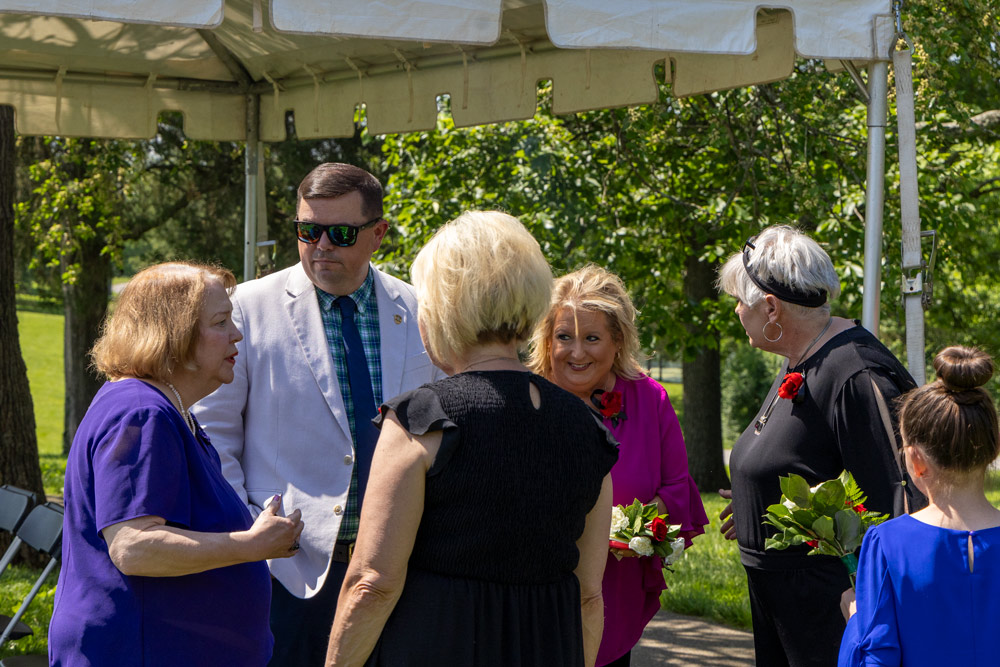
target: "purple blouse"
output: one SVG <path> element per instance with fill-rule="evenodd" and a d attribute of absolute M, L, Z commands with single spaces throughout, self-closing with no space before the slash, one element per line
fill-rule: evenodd
<path fill-rule="evenodd" d="M 609 419 L 604 422 L 620 444 L 618 461 L 611 470 L 614 504 L 629 505 L 636 499 L 646 503 L 658 495 L 667 506 L 669 524 L 682 524 L 682 536 L 688 540 L 703 533 L 708 520 L 697 488 L 689 473 L 686 450 L 679 422 L 665 390 L 653 379 L 643 376 L 635 380 L 616 379 L 614 391 L 621 392 L 626 419 L 613 427 Z M 605 609 L 604 631 L 596 664 L 600 666 L 616 660 L 630 650 L 639 640 L 646 625 L 659 609 L 659 594 L 665 587 L 660 557 L 623 558 L 619 561 L 609 553 L 602 586 Z"/>
<path fill-rule="evenodd" d="M 168 525 L 200 532 L 243 531 L 253 524 L 247 508 L 222 476 L 219 458 L 202 430 L 195 438 L 169 400 L 158 390 L 140 380 L 123 380 L 102 386 L 78 428 L 67 462 L 62 563 L 49 632 L 49 660 L 53 666 L 126 665 L 264 665 L 270 657 L 273 641 L 268 622 L 271 584 L 265 562 L 246 563 L 177 577 L 124 576 L 112 563 L 101 530 L 111 525 L 143 516 L 162 516 Z"/>

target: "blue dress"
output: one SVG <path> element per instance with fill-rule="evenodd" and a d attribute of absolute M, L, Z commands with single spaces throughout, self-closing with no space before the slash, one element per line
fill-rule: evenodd
<path fill-rule="evenodd" d="M 930 666 L 957 665 L 964 667 L 996 665 L 1000 657 L 996 628 L 1000 613 L 1000 527 L 977 531 L 954 530 L 928 525 L 907 514 L 872 529 L 866 534 L 861 551 L 857 581 L 857 612 L 847 625 L 839 656 L 839 666 L 876 665 Z M 972 572 L 969 565 L 970 549 L 972 554 Z"/>
<path fill-rule="evenodd" d="M 233 665 L 263 667 L 271 655 L 273 641 L 268 622 L 271 583 L 265 562 L 244 563 L 176 577 L 125 576 L 113 565 L 101 531 L 109 525 L 151 514 L 165 518 L 167 525 L 202 532 L 246 531 L 253 524 L 248 509 L 222 475 L 219 457 L 200 428 L 196 437 L 163 393 L 140 380 L 128 379 L 103 385 L 78 428 L 67 462 L 62 562 L 48 638 L 50 664 L 56 667 L 127 666 L 159 667 Z"/>

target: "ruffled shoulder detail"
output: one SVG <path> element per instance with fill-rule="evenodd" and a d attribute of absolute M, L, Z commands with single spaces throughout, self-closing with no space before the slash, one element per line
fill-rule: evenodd
<path fill-rule="evenodd" d="M 439 396 L 430 385 L 425 385 L 400 395 L 383 403 L 379 410 L 379 414 L 373 419 L 373 423 L 380 429 L 385 416 L 390 409 L 395 412 L 403 428 L 413 435 L 424 435 L 428 432 L 458 428 L 444 411 Z"/>
<path fill-rule="evenodd" d="M 377 427 L 381 428 L 384 417 L 390 409 L 394 412 L 405 430 L 413 435 L 424 435 L 430 432 L 442 431 L 442 440 L 433 463 L 426 473 L 428 477 L 438 474 L 451 459 L 459 442 L 458 426 L 446 413 L 441 403 L 439 396 L 430 384 L 421 387 L 396 397 L 382 404 L 378 414 L 373 421 Z"/>

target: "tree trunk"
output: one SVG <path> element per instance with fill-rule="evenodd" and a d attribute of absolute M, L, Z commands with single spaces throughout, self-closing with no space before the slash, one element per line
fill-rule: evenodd
<path fill-rule="evenodd" d="M 91 369 L 89 353 L 100 332 L 101 325 L 107 313 L 110 290 L 112 267 L 107 255 L 100 253 L 104 245 L 101 237 L 81 242 L 80 266 L 84 267 L 74 284 L 63 283 L 64 321 L 64 356 L 65 390 L 63 452 L 68 453 L 79 424 L 102 383 L 101 378 Z"/>
<path fill-rule="evenodd" d="M 22 357 L 19 341 L 14 278 L 14 218 L 13 207 L 15 183 L 15 140 L 13 107 L 0 105 L 0 482 L 20 487 L 44 495 L 38 452 L 32 399 L 25 364 Z M 5 551 L 10 541 L 9 535 L 0 535 L 0 552 Z"/>
<path fill-rule="evenodd" d="M 715 346 L 702 345 L 692 360 L 685 357 L 682 370 L 684 421 L 684 432 L 688 455 L 690 473 L 701 492 L 713 492 L 720 488 L 729 488 L 729 480 L 725 472 L 722 448 L 720 358 L 718 343 L 718 334 L 714 334 Z M 696 308 L 705 299 L 717 299 L 714 284 L 715 275 L 712 265 L 698 260 L 697 255 L 693 254 L 687 258 L 684 279 L 685 297 Z M 708 312 L 698 314 L 697 321 L 705 322 L 708 318 Z M 701 327 L 693 323 L 687 326 L 693 332 Z M 698 331 L 703 337 L 705 331 Z"/>

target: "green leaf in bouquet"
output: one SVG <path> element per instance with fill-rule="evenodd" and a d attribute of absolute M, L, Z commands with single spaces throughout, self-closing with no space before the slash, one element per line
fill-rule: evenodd
<path fill-rule="evenodd" d="M 846 496 L 845 486 L 839 479 L 822 482 L 816 489 L 812 498 L 812 505 L 814 509 L 821 513 L 831 515 L 844 507 Z"/>
<path fill-rule="evenodd" d="M 837 541 L 841 544 L 845 551 L 849 553 L 855 551 L 861 544 L 863 533 L 861 520 L 857 513 L 850 509 L 842 509 L 836 513 L 834 520 L 836 528 Z"/>
<path fill-rule="evenodd" d="M 801 509 L 791 511 L 791 518 L 799 525 L 805 527 L 810 527 L 819 515 L 817 512 L 811 510 Z"/>
<path fill-rule="evenodd" d="M 666 542 L 676 540 L 679 536 L 681 531 L 682 525 L 680 524 L 673 524 L 669 526 Z"/>
<path fill-rule="evenodd" d="M 642 515 L 644 519 L 647 523 L 659 515 L 657 507 L 655 503 L 652 503 L 643 507 Z"/>
<path fill-rule="evenodd" d="M 831 517 L 823 515 L 825 516 L 819 516 L 812 524 L 812 529 L 814 533 L 824 540 L 831 540 L 836 539 L 834 521 Z"/>
<path fill-rule="evenodd" d="M 783 516 L 784 517 L 790 516 L 790 511 L 784 504 L 779 503 L 768 506 L 766 510 L 769 515 Z"/>
<path fill-rule="evenodd" d="M 802 544 L 808 540 L 806 539 L 811 539 L 811 536 L 798 532 L 785 531 L 783 538 L 786 543 L 791 546 L 797 546 Z"/>
<path fill-rule="evenodd" d="M 846 494 L 845 503 L 854 506 L 865 503 L 867 499 L 865 495 L 850 472 L 844 470 L 838 479 L 844 485 Z"/>
<path fill-rule="evenodd" d="M 811 495 L 809 485 L 804 478 L 796 474 L 789 474 L 788 476 L 779 478 L 781 490 L 785 497 L 801 507 L 806 508 L 810 507 L 811 501 Z"/>
<path fill-rule="evenodd" d="M 781 539 L 775 538 L 766 538 L 765 543 L 765 549 L 784 550 L 790 545 Z"/>
<path fill-rule="evenodd" d="M 786 525 L 785 534 L 798 535 L 810 535 L 809 531 L 803 527 L 795 523 L 791 523 Z"/>

